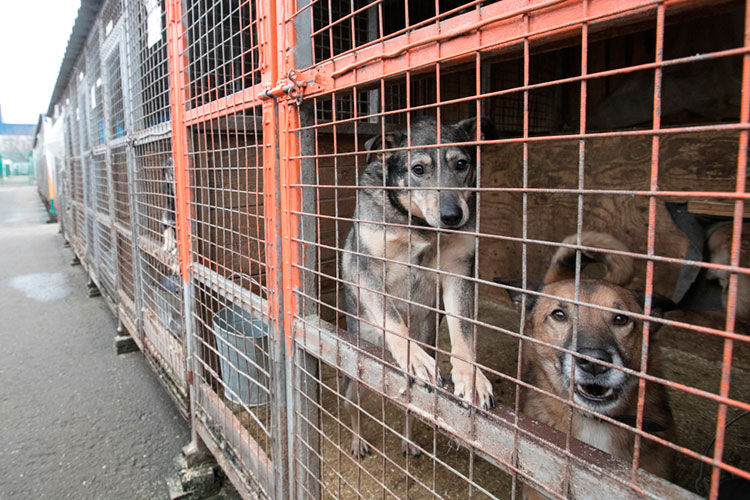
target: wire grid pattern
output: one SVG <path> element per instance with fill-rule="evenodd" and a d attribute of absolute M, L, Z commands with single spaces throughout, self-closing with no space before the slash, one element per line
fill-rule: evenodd
<path fill-rule="evenodd" d="M 92 31 L 85 54 L 87 71 L 86 76 L 86 83 L 84 86 L 86 94 L 84 102 L 88 112 L 89 124 L 88 128 L 90 137 L 90 143 L 92 147 L 102 146 L 106 140 L 106 132 L 104 120 L 104 105 L 103 86 L 99 34 L 100 27 L 97 23 Z"/>
<path fill-rule="evenodd" d="M 266 233 L 263 149 L 260 108 L 251 108 L 220 121 L 212 121 L 190 128 L 190 203 L 193 261 L 198 265 L 194 290 L 195 308 L 193 314 L 196 375 L 199 389 L 195 407 L 209 420 L 224 443 L 231 447 L 245 470 L 268 476 L 273 474 L 272 432 L 275 417 L 269 409 L 271 385 L 270 325 L 267 315 Z M 262 482 L 268 494 L 272 494 L 269 484 Z"/>
<path fill-rule="evenodd" d="M 78 93 L 77 97 L 76 118 L 79 130 L 80 148 L 81 153 L 91 150 L 91 138 L 89 134 L 90 126 L 88 119 L 90 112 L 90 100 L 91 100 L 89 88 L 86 82 L 86 74 L 81 70 L 78 74 L 78 84 L 76 88 Z"/>
<path fill-rule="evenodd" d="M 313 45 L 314 63 L 319 63 L 369 45 L 392 39 L 409 31 L 427 26 L 441 20 L 449 19 L 476 7 L 478 2 L 461 0 L 437 2 L 431 2 L 369 1 L 361 0 L 349 2 L 330 0 L 320 0 L 310 3 L 312 10 L 312 24 L 311 38 Z M 494 4 L 496 0 L 482 3 L 484 5 Z"/>
<path fill-rule="evenodd" d="M 194 108 L 215 100 L 235 93 L 260 83 L 260 74 L 257 19 L 255 0 L 236 1 L 224 0 L 217 2 L 202 0 L 190 4 L 184 14 L 187 40 L 186 54 L 188 58 L 187 74 L 189 75 L 188 87 L 190 91 L 190 106 Z"/>
<path fill-rule="evenodd" d="M 57 198 L 56 203 L 56 208 L 58 215 L 58 221 L 65 241 L 69 244 L 74 235 L 74 215 L 71 197 L 70 172 L 70 163 L 67 158 L 63 161 L 55 161 L 56 170 L 55 175 L 55 186 Z"/>
<path fill-rule="evenodd" d="M 741 157 L 746 124 L 739 107 L 749 96 L 740 92 L 742 58 L 747 56 L 745 2 L 731 2 L 721 14 L 699 9 L 681 19 L 653 1 L 646 9 L 587 16 L 584 1 L 555 48 L 544 37 L 562 26 L 544 23 L 544 10 L 520 9 L 515 17 L 501 7 L 481 12 L 512 20 L 533 36 L 510 36 L 499 30 L 451 47 L 454 26 L 471 33 L 471 22 L 482 20 L 475 7 L 443 16 L 445 37 L 417 33 L 383 50 L 383 60 L 406 54 L 421 67 L 413 73 L 401 58 L 392 66 L 407 69 L 399 74 L 365 51 L 329 67 L 324 59 L 315 69 L 342 78 L 367 73 L 367 62 L 393 78 L 374 80 L 350 78 L 358 85 L 312 96 L 315 120 L 302 124 L 301 178 L 297 186 L 314 200 L 297 216 L 302 230 L 298 240 L 313 256 L 300 269 L 316 286 L 300 291 L 297 333 L 300 345 L 320 358 L 315 367 L 306 362 L 294 367 L 305 376 L 321 378 L 316 395 L 295 387 L 303 421 L 317 410 L 317 436 L 300 436 L 321 467 L 308 475 L 309 495 L 340 498 L 505 497 L 525 482 L 553 497 L 566 498 L 578 464 L 596 468 L 607 479 L 645 495 L 651 489 L 640 482 L 649 447 L 674 451 L 676 484 L 700 494 L 718 494 L 719 480 L 750 477 L 741 443 L 748 430 L 739 420 L 729 434 L 726 421 L 748 409 L 748 389 L 741 376 L 748 338 L 716 301 L 722 292 L 714 287 L 714 312 L 709 321 L 681 308 L 662 318 L 647 301 L 642 347 L 635 350 L 633 366 L 607 366 L 628 375 L 635 388 L 633 416 L 644 419 L 640 426 L 607 420 L 635 442 L 621 467 L 600 469 L 580 456 L 571 415 L 556 430 L 531 428 L 522 415 L 524 398 L 555 399 L 567 414 L 602 416 L 569 395 L 573 392 L 552 393 L 529 382 L 523 351 L 537 350 L 586 361 L 572 346 L 520 340 L 530 332 L 531 312 L 519 313 L 507 299 L 506 287 L 492 283 L 495 276 L 515 280 L 530 302 L 562 238 L 588 231 L 609 232 L 626 242 L 636 270 L 631 287 L 671 297 L 681 272 L 692 268 L 706 273 L 713 264 L 685 260 L 686 238 L 669 216 L 665 201 L 706 201 L 707 205 L 687 204 L 699 215 L 708 213 L 713 222 L 735 222 L 735 246 L 741 230 L 732 214 L 743 207 L 745 158 Z M 345 254 L 363 254 L 343 245 L 357 214 L 352 210 L 366 188 L 360 184 L 366 160 L 365 139 L 415 124 L 421 115 L 434 116 L 445 126 L 474 115 L 492 119 L 500 138 L 479 142 L 479 170 L 474 190 L 477 200 L 476 254 L 471 279 L 475 303 L 472 314 L 457 318 L 469 324 L 475 340 L 476 369 L 488 375 L 500 407 L 490 412 L 476 406 L 465 418 L 471 430 L 444 421 L 459 414 L 448 407 L 452 386 L 429 395 L 418 388 L 389 386 L 404 371 L 385 354 L 382 342 L 374 345 L 345 330 L 347 317 L 373 323 L 372 317 L 363 317 L 366 304 L 347 310 L 341 267 Z M 564 459 L 559 481 L 550 481 L 480 434 L 487 421 L 510 425 L 512 451 L 531 436 Z M 372 456 L 353 457 L 349 446 L 352 428 L 341 393 L 343 373 L 376 394 L 353 403 Z M 648 429 L 650 400 L 663 389 L 667 389 L 678 431 L 670 438 Z M 723 108 L 712 115 L 678 94 L 693 95 L 708 81 L 694 72 L 729 75 L 725 87 L 712 89 L 714 105 Z M 400 456 L 404 417 L 416 407 L 423 421 L 416 432 L 421 459 Z M 706 368 L 697 377 L 685 374 L 692 355 L 677 347 L 688 336 L 716 354 L 702 358 Z M 451 369 L 446 321 L 436 331 L 437 365 L 445 376 Z M 575 296 L 553 297 L 582 311 L 603 306 L 578 299 L 583 282 L 579 262 L 575 277 Z M 448 240 L 456 231 L 412 226 L 405 227 L 410 242 L 426 235 Z M 377 289 L 375 293 L 407 310 L 420 306 L 420 298 Z M 602 26 L 628 23 L 630 14 L 648 12 L 643 26 L 609 34 Z M 380 90 L 378 108 L 365 114 L 357 102 L 364 88 Z M 376 275 L 404 257 L 380 255 L 368 259 Z M 330 108 L 346 93 L 359 114 L 353 118 Z M 693 161 L 724 167 L 714 176 L 688 166 Z M 336 19 L 321 27 L 313 9 L 312 33 L 331 28 Z M 389 186 L 370 186 L 370 197 L 386 196 Z M 419 51 L 422 38 L 447 47 Z M 740 282 L 749 270 L 726 263 Z M 416 276 L 429 270 L 416 260 L 409 265 Z M 441 268 L 439 282 L 451 278 L 457 271 Z M 353 284 L 372 301 L 373 290 Z M 722 445 L 704 448 L 711 438 L 722 439 Z M 415 39 L 413 53 L 398 48 Z M 386 3 L 373 2 L 368 10 L 386 9 Z M 437 324 L 442 308 L 432 305 Z M 683 149 L 688 143 L 696 147 L 689 156 Z M 717 104 L 723 94 L 733 105 Z M 635 99 L 639 110 L 625 111 Z M 678 78 L 689 78 L 690 84 L 679 86 Z M 300 459 L 296 466 L 304 470 L 310 466 Z M 386 28 L 374 41 L 388 38 Z M 459 56 L 474 63 L 451 62 Z M 717 140 L 727 148 L 712 150 Z M 372 236 L 367 245 L 382 245 Z M 403 223 L 389 223 L 394 232 Z M 368 362 L 377 355 L 384 363 Z"/>
<path fill-rule="evenodd" d="M 97 254 L 99 259 L 98 266 L 98 275 L 100 284 L 104 291 L 110 299 L 114 300 L 116 296 L 116 275 L 115 248 L 112 237 L 113 235 L 111 227 L 101 220 L 97 220 L 95 225 L 97 248 Z"/>
<path fill-rule="evenodd" d="M 93 155 L 92 165 L 93 169 L 94 193 L 94 205 L 97 213 L 109 218 L 110 215 L 109 204 L 111 194 L 109 186 L 109 175 L 107 167 L 106 156 L 102 154 Z"/>
<path fill-rule="evenodd" d="M 58 197 L 57 208 L 60 222 L 66 241 L 70 242 L 73 236 L 74 226 L 74 222 L 72 198 L 72 177 L 71 172 L 72 166 L 73 144 L 73 134 L 74 130 L 71 125 L 70 88 L 68 88 L 65 93 L 64 104 L 58 108 L 62 111 L 63 121 L 63 134 L 64 156 L 61 161 L 56 161 L 56 189 Z"/>
<path fill-rule="evenodd" d="M 174 222 L 175 201 L 174 178 L 170 138 L 134 146 L 133 151 L 135 166 L 135 199 L 137 222 L 136 232 L 141 274 L 140 285 L 145 337 L 154 345 L 156 353 L 171 371 L 170 375 L 184 386 L 184 355 L 183 340 L 184 324 L 182 304 L 182 282 L 177 261 Z"/>
<path fill-rule="evenodd" d="M 74 240 L 74 247 L 81 235 L 80 231 L 83 223 L 82 205 L 83 199 L 83 193 L 80 150 L 80 129 L 78 123 L 78 112 L 76 82 L 70 82 L 68 90 L 68 96 L 66 100 L 66 110 L 65 119 L 67 123 L 66 133 L 69 138 L 67 156 L 68 179 L 70 184 L 70 192 L 66 212 L 70 211 L 70 217 L 71 223 L 68 227 L 69 234 Z"/>
<path fill-rule="evenodd" d="M 170 219 L 174 212 L 174 168 L 172 164 L 170 139 L 166 138 L 156 141 L 134 146 L 135 170 L 135 191 L 138 233 L 139 238 L 150 241 L 154 247 L 164 246 L 164 235 L 165 229 L 162 218 Z"/>
<path fill-rule="evenodd" d="M 122 302 L 133 323 L 136 317 L 135 312 L 135 292 L 132 243 L 133 239 L 133 230 L 131 222 L 131 193 L 127 155 L 128 157 L 127 146 L 119 146 L 110 150 L 111 181 L 113 197 L 113 225 L 115 230 L 116 246 L 118 288 L 121 297 L 126 297 Z"/>
<path fill-rule="evenodd" d="M 114 247 L 112 243 L 112 235 L 110 211 L 110 197 L 109 174 L 105 154 L 98 154 L 93 156 L 91 166 L 93 173 L 94 206 L 96 214 L 95 229 L 96 252 L 99 258 L 98 267 L 100 283 L 111 298 L 115 297 L 115 266 Z"/>
<path fill-rule="evenodd" d="M 127 47 L 131 108 L 133 115 L 132 130 L 143 131 L 160 124 L 167 124 L 170 120 L 168 66 L 166 42 L 166 16 L 164 0 L 155 0 L 147 2 L 128 2 L 126 7 L 128 11 Z"/>
<path fill-rule="evenodd" d="M 125 123 L 125 117 L 123 101 L 121 72 L 120 55 L 119 49 L 115 49 L 106 62 L 107 89 L 108 109 L 108 136 L 109 140 L 118 139 L 125 136 L 126 132 Z"/>
<path fill-rule="evenodd" d="M 96 213 L 96 199 L 95 170 L 96 161 L 93 155 L 89 154 L 84 157 L 82 164 L 84 195 L 85 231 L 86 255 L 87 258 L 86 263 L 89 267 L 90 273 L 94 275 L 98 274 L 97 260 L 99 251 L 97 247 L 96 228 L 98 223 Z"/>
<path fill-rule="evenodd" d="M 102 9 L 101 18 L 101 23 L 104 29 L 105 36 L 109 35 L 121 17 L 123 10 L 123 0 L 107 0 Z"/>
<path fill-rule="evenodd" d="M 186 403 L 187 386 L 183 343 L 184 325 L 182 286 L 176 254 L 174 184 L 169 125 L 169 100 L 164 1 L 144 2 L 109 2 L 95 23 L 71 81 L 64 109 L 69 127 L 70 172 L 65 174 L 77 201 L 72 202 L 75 230 L 71 240 L 92 281 L 112 300 L 107 303 L 115 308 L 122 324 L 135 339 L 162 378 L 181 409 Z M 127 24 L 120 23 L 123 8 L 127 8 Z M 126 115 L 133 127 L 125 128 Z M 127 142 L 123 140 L 130 131 L 132 135 Z"/>
<path fill-rule="evenodd" d="M 130 209 L 130 195 L 129 178 L 126 146 L 121 146 L 116 148 L 112 148 L 110 154 L 111 176 L 112 187 L 114 202 L 114 221 L 120 224 L 125 228 L 130 228 L 131 224 Z"/>
<path fill-rule="evenodd" d="M 750 100 L 747 4 L 741 0 L 716 3 L 673 0 L 494 2 L 350 2 L 323 0 L 270 11 L 270 2 L 188 2 L 182 21 L 185 40 L 176 57 L 186 56 L 176 105 L 191 111 L 188 125 L 175 125 L 186 134 L 187 155 L 172 162 L 172 144 L 164 126 L 170 120 L 165 2 L 127 2 L 128 113 L 136 139 L 110 155 L 115 220 L 125 219 L 128 156 L 132 161 L 133 241 L 116 222 L 117 284 L 140 304 L 145 343 L 184 392 L 187 385 L 184 346 L 191 341 L 195 424 L 239 486 L 260 483 L 261 493 L 277 497 L 276 485 L 287 482 L 293 498 L 506 498 L 540 491 L 552 498 L 616 496 L 628 497 L 717 498 L 732 478 L 750 479 L 744 444 L 748 436 L 747 337 L 743 306 L 747 266 L 742 224 Z M 446 313 L 446 301 L 425 307 L 417 296 L 367 288 L 344 278 L 344 257 L 363 254 L 344 245 L 350 229 L 363 215 L 354 208 L 369 192 L 384 199 L 396 186 L 364 185 L 363 169 L 392 151 L 365 149 L 367 139 L 417 127 L 425 116 L 441 122 L 444 148 L 452 123 L 482 116 L 494 123 L 498 137 L 468 136 L 477 156 L 476 180 L 470 186 L 477 228 L 437 229 L 421 222 L 372 224 L 406 234 L 407 248 L 423 236 L 446 242 L 459 235 L 473 240 L 470 272 L 384 255 L 367 257 L 378 272 L 398 263 L 409 278 L 427 274 L 438 296 L 444 283 L 456 278 L 470 281 L 472 308 Z M 411 383 L 381 341 L 358 337 L 346 320 L 372 322 L 363 311 L 382 299 L 408 311 L 425 310 L 434 323 L 435 346 L 423 344 L 444 376 L 451 372 L 450 321 L 466 325 L 472 342 L 466 360 L 474 376 L 487 375 L 498 407 L 460 407 L 451 385 Z M 530 336 L 533 312 L 513 305 L 508 292 L 520 292 L 526 302 L 554 299 L 580 325 L 594 310 L 607 317 L 623 313 L 637 324 L 637 345 L 626 368 L 577 351 L 578 333 L 564 346 Z M 529 353 L 536 351 L 624 374 L 635 388 L 633 412 L 607 417 L 570 395 L 578 388 L 572 382 L 556 393 L 528 378 Z M 91 147 L 99 138 L 91 104 L 91 78 L 82 61 L 71 85 L 71 141 L 70 181 L 78 238 L 87 261 L 96 262 L 91 234 L 95 196 Z M 270 14 L 284 14 L 283 24 L 306 24 L 294 52 L 312 54 L 294 68 L 309 81 L 296 125 L 291 97 L 275 92 L 278 108 L 253 101 L 264 73 L 269 37 L 288 40 L 269 28 Z M 644 291 L 643 312 L 589 302 L 587 260 L 592 254 L 635 259 L 632 289 Z M 703 223 L 729 223 L 734 233 L 721 257 L 702 244 L 696 261 L 687 251 L 691 245 L 665 204 L 679 201 Z M 576 418 L 584 413 L 625 433 L 632 455 L 616 458 L 576 439 Z M 574 250 L 573 296 L 538 287 L 556 250 Z M 648 401 L 662 389 L 668 392 L 676 433 L 668 437 L 653 427 Z M 651 445 L 674 453 L 675 475 L 664 482 L 645 472 Z M 532 421 L 524 404 L 531 398 L 558 403 L 564 415 L 560 425 Z M 675 297 L 690 272 L 699 275 L 689 292 L 712 299 L 704 304 L 687 294 L 676 310 L 658 314 L 656 294 Z M 575 244 L 587 231 L 606 231 L 625 242 L 626 251 Z M 168 221 L 187 198 L 186 231 L 172 248 Z M 343 375 L 360 384 L 354 421 L 347 412 Z M 278 391 L 279 355 L 273 348 L 286 332 L 287 385 Z M 356 424 L 371 453 L 362 457 L 351 454 L 351 437 Z M 173 163 L 188 170 L 186 190 L 178 191 L 168 172 Z M 189 241 L 185 291 L 176 255 Z M 406 457 L 401 454 L 407 416 L 413 417 L 413 436 Z M 410 203 L 427 192 L 408 176 L 406 199 Z M 347 307 L 346 286 L 371 301 Z M 420 148 L 406 145 L 395 157 L 416 157 Z M 282 301 L 289 317 L 268 316 Z M 273 478 L 283 467 L 288 452 L 289 471 L 280 482 Z M 183 318 L 184 296 L 189 296 L 189 332 Z M 281 76 L 291 69 L 287 62 L 275 61 Z M 292 404 L 288 423 L 279 400 Z M 442 194 L 468 190 L 439 186 Z M 575 243 L 560 245 L 572 233 Z"/>
<path fill-rule="evenodd" d="M 73 211 L 75 242 L 76 247 L 85 243 L 84 234 L 85 222 L 83 206 L 83 186 L 82 163 L 80 159 L 74 157 L 70 162 L 71 176 Z"/>
<path fill-rule="evenodd" d="M 75 81 L 69 83 L 66 95 L 64 111 L 65 127 L 65 132 L 67 137 L 66 148 L 66 155 L 68 158 L 80 155 L 80 141 L 79 130 L 77 124 L 77 95 Z"/>
<path fill-rule="evenodd" d="M 313 9 L 313 32 L 316 61 L 326 60 L 372 40 L 372 27 L 370 19 L 374 9 L 367 10 L 365 8 L 369 2 L 359 0 L 354 2 L 337 2 L 323 1 L 315 2 Z"/>
<path fill-rule="evenodd" d="M 133 262 L 132 241 L 127 235 L 120 231 L 116 231 L 115 236 L 116 240 L 117 264 L 118 289 L 120 293 L 120 298 L 125 297 L 120 303 L 125 306 L 131 320 L 136 319 L 135 302 L 135 291 Z"/>

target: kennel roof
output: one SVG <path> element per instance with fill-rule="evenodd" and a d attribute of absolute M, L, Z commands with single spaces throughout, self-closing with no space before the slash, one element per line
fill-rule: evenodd
<path fill-rule="evenodd" d="M 103 0 L 81 0 L 81 5 L 78 11 L 77 17 L 72 30 L 60 68 L 47 111 L 47 116 L 52 116 L 55 104 L 59 101 L 68 83 L 77 61 L 84 48 L 90 31 L 104 2 Z"/>

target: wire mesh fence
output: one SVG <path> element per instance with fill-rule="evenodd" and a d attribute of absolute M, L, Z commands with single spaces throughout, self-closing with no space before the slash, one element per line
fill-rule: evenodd
<path fill-rule="evenodd" d="M 744 225 L 750 89 L 750 33 L 747 1 L 646 0 L 416 1 L 202 1 L 107 1 L 64 94 L 66 163 L 59 177 L 65 234 L 98 283 L 114 298 L 133 335 L 190 417 L 191 426 L 244 496 L 287 498 L 728 498 L 750 483 L 750 433 L 748 245 Z"/>
<path fill-rule="evenodd" d="M 168 124 L 170 119 L 169 100 L 168 64 L 166 49 L 164 0 L 151 0 L 147 2 L 126 2 L 127 18 L 127 53 L 129 72 L 132 127 L 135 131 L 147 131 L 160 124 Z"/>

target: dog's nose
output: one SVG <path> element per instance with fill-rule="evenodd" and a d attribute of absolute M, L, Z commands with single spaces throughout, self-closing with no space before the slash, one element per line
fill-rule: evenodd
<path fill-rule="evenodd" d="M 601 364 L 581 358 L 576 358 L 576 363 L 582 370 L 595 376 L 607 372 L 610 368 Z M 577 351 L 579 353 L 604 362 L 611 363 L 612 361 L 612 356 L 607 351 L 600 349 L 594 349 L 582 348 Z"/>
<path fill-rule="evenodd" d="M 441 221 L 447 226 L 454 226 L 458 224 L 463 219 L 463 214 L 460 208 L 457 204 L 444 204 L 444 206 L 441 206 L 440 213 Z"/>

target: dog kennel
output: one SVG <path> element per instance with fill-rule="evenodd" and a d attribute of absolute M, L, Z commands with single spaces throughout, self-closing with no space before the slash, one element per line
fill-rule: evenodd
<path fill-rule="evenodd" d="M 57 173 L 58 208 L 66 240 L 192 426 L 193 436 L 207 447 L 244 498 L 515 498 L 533 489 L 550 498 L 728 498 L 750 485 L 750 319 L 743 314 L 750 271 L 744 226 L 750 103 L 750 10 L 742 0 L 434 0 L 106 0 L 85 0 L 50 104 L 50 114 L 64 121 L 66 160 Z M 610 366 L 629 377 L 635 409 L 625 416 L 596 413 L 571 395 L 544 394 L 529 381 L 525 351 L 537 345 L 581 363 L 575 347 L 530 339 L 533 311 L 514 304 L 508 293 L 525 292 L 524 303 L 548 295 L 540 286 L 554 253 L 562 247 L 573 251 L 575 296 L 553 298 L 576 309 L 626 313 L 637 320 L 640 344 L 630 352 L 635 367 Z M 356 208 L 367 195 L 389 200 L 400 189 L 412 210 L 421 187 L 409 176 L 365 186 L 363 171 L 375 161 L 387 173 L 394 158 L 411 160 L 424 145 L 409 133 L 430 119 L 444 127 L 472 118 L 493 123 L 456 144 L 441 140 L 444 128 L 437 127 L 440 147 L 476 151 L 476 177 L 461 187 L 432 186 L 432 191 L 468 191 L 474 227 L 433 227 L 419 215 L 404 224 Z M 412 382 L 386 347 L 347 330 L 347 317 L 384 329 L 363 302 L 352 308 L 346 289 L 373 295 L 397 308 L 426 308 L 436 320 L 435 336 L 435 366 L 446 377 L 457 357 L 489 380 L 497 407 L 487 409 L 456 396 L 452 384 Z M 464 251 L 471 273 L 346 246 L 350 229 L 367 218 L 377 235 L 369 247 L 388 248 L 387 235 L 402 234 L 408 249 L 427 234 L 437 246 L 459 234 L 471 238 L 473 250 Z M 633 260 L 632 290 L 639 292 L 638 311 L 581 301 L 587 279 L 601 277 L 601 265 L 586 265 L 592 253 Z M 385 272 L 401 265 L 411 280 L 428 276 L 439 298 L 445 281 L 456 277 L 468 283 L 470 314 L 447 313 L 447 295 L 431 306 L 393 292 Z M 575 437 L 574 413 L 626 432 L 632 456 L 618 457 Z M 565 411 L 565 425 L 556 429 L 524 414 L 523 401 L 538 394 L 556 401 Z M 667 393 L 674 421 L 669 438 L 649 424 L 648 395 L 659 386 Z M 342 263 L 346 254 L 362 257 L 386 285 L 381 290 L 348 281 Z M 345 377 L 362 388 L 351 404 L 369 455 L 351 454 L 352 424 L 342 386 Z M 644 450 L 654 443 L 673 455 L 670 478 L 646 472 Z M 592 230 L 620 239 L 627 249 L 588 248 L 581 238 Z M 732 228 L 722 261 L 707 243 L 714 230 L 727 225 Z M 470 350 L 461 354 L 451 350 L 449 323 L 464 325 Z M 409 453 L 401 454 L 407 417 L 414 421 Z M 386 145 L 389 134 L 401 132 L 404 143 Z M 672 300 L 667 312 L 659 312 L 661 296 Z"/>

